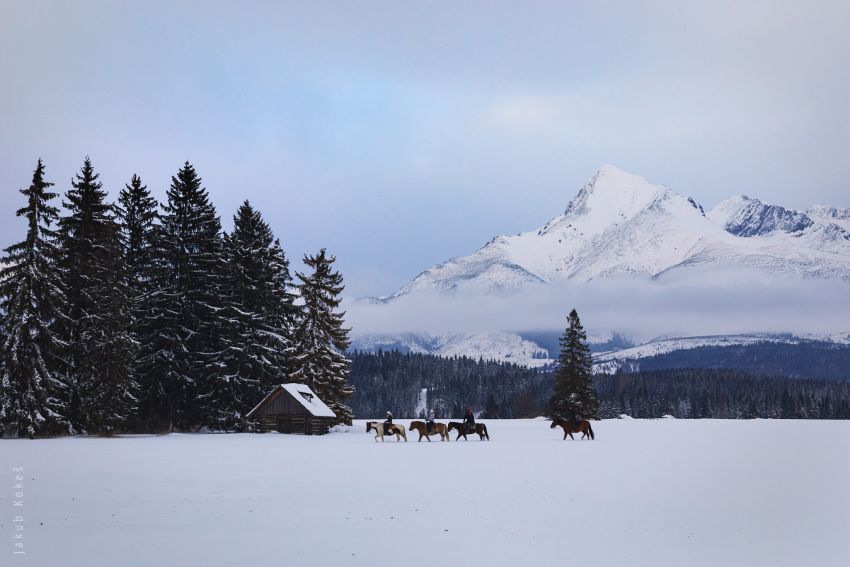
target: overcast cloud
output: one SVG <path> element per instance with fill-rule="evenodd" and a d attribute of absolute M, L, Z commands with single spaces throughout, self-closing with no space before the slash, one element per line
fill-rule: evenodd
<path fill-rule="evenodd" d="M 695 336 L 749 333 L 846 334 L 850 331 L 850 282 L 820 281 L 767 276 L 738 270 L 731 271 L 693 269 L 670 274 L 662 281 L 627 279 L 544 285 L 528 289 L 524 293 L 499 296 L 472 296 L 461 293 L 454 296 L 419 294 L 401 297 L 386 304 L 351 302 L 347 305 L 347 320 L 358 334 L 388 334 L 410 332 L 438 333 L 442 332 L 541 331 L 561 330 L 566 324 L 566 315 L 573 308 L 577 309 L 590 334 L 601 336 L 617 333 L 638 343 L 662 336 Z"/>
<path fill-rule="evenodd" d="M 247 197 L 261 209 L 293 258 L 325 246 L 337 256 L 352 295 L 387 295 L 431 264 L 472 251 L 495 235 L 535 228 L 560 211 L 600 164 L 611 163 L 696 198 L 706 206 L 740 192 L 801 209 L 817 202 L 850 207 L 850 4 L 846 0 L 822 2 L 711 2 L 541 2 L 530 3 L 267 2 L 1 2 L 0 12 L 0 244 L 20 239 L 24 226 L 12 216 L 38 157 L 45 158 L 48 176 L 63 192 L 88 153 L 113 196 L 136 171 L 161 198 L 171 176 L 186 158 L 196 165 L 227 227 L 238 204 Z"/>

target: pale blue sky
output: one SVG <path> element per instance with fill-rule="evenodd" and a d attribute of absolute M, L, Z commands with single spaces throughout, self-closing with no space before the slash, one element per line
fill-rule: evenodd
<path fill-rule="evenodd" d="M 202 175 L 226 227 L 238 203 L 248 197 L 263 212 L 293 258 L 325 246 L 337 257 L 353 295 L 386 295 L 432 263 L 471 252 L 497 234 L 533 229 L 558 213 L 598 166 L 609 162 L 693 196 L 707 207 L 730 195 L 743 193 L 801 209 L 817 202 L 850 207 L 850 2 L 831 2 L 505 2 L 423 3 L 377 2 L 136 2 L 2 2 L 0 11 L 0 244 L 18 240 L 24 228 L 12 212 L 21 203 L 15 190 L 27 184 L 37 157 L 44 157 L 49 178 L 63 191 L 88 154 L 113 197 L 134 171 L 161 197 L 178 166 L 188 158 Z"/>

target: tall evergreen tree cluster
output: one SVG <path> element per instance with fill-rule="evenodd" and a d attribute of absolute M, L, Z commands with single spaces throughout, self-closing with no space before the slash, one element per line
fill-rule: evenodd
<path fill-rule="evenodd" d="M 84 432 L 108 435 L 121 431 L 236 430 L 251 427 L 244 417 L 272 384 L 290 381 L 306 382 L 337 412 L 340 422 L 351 422 L 352 415 L 345 402 L 354 390 L 349 384 L 348 336 L 339 307 L 342 279 L 325 251 L 304 258 L 310 273 L 298 273 L 298 285 L 292 280 L 288 258 L 263 217 L 246 200 L 236 213 L 232 233 L 223 233 L 218 215 L 195 169 L 187 161 L 173 178 L 162 207 L 136 174 L 120 192 L 117 203 L 111 204 L 88 157 L 61 200 L 65 211 L 61 217 L 40 159 L 29 187 L 20 191 L 27 201 L 16 213 L 27 220 L 26 239 L 5 249 L 0 266 L 0 435 L 29 437 Z"/>
<path fill-rule="evenodd" d="M 592 360 L 585 332 L 576 310 L 574 309 L 568 314 L 568 326 L 560 340 L 561 349 L 555 373 L 555 384 L 546 411 L 547 416 L 554 417 L 598 419 L 598 397 L 592 378 Z"/>

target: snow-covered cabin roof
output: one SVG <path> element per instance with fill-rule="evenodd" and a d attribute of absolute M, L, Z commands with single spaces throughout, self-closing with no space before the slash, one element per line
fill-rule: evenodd
<path fill-rule="evenodd" d="M 253 409 L 247 415 L 249 418 L 263 406 L 273 397 L 274 397 L 280 388 L 287 392 L 296 400 L 312 415 L 316 417 L 336 417 L 335 413 L 317 396 L 313 392 L 307 385 L 296 383 L 285 383 L 276 387 Z"/>

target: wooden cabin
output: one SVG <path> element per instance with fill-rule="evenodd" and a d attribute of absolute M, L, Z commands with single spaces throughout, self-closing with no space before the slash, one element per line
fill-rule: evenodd
<path fill-rule="evenodd" d="M 259 422 L 261 430 L 265 432 L 274 431 L 285 433 L 300 433 L 310 435 L 318 435 L 327 434 L 336 417 L 335 413 L 305 385 L 296 383 L 278 384 L 246 417 L 250 420 Z"/>

